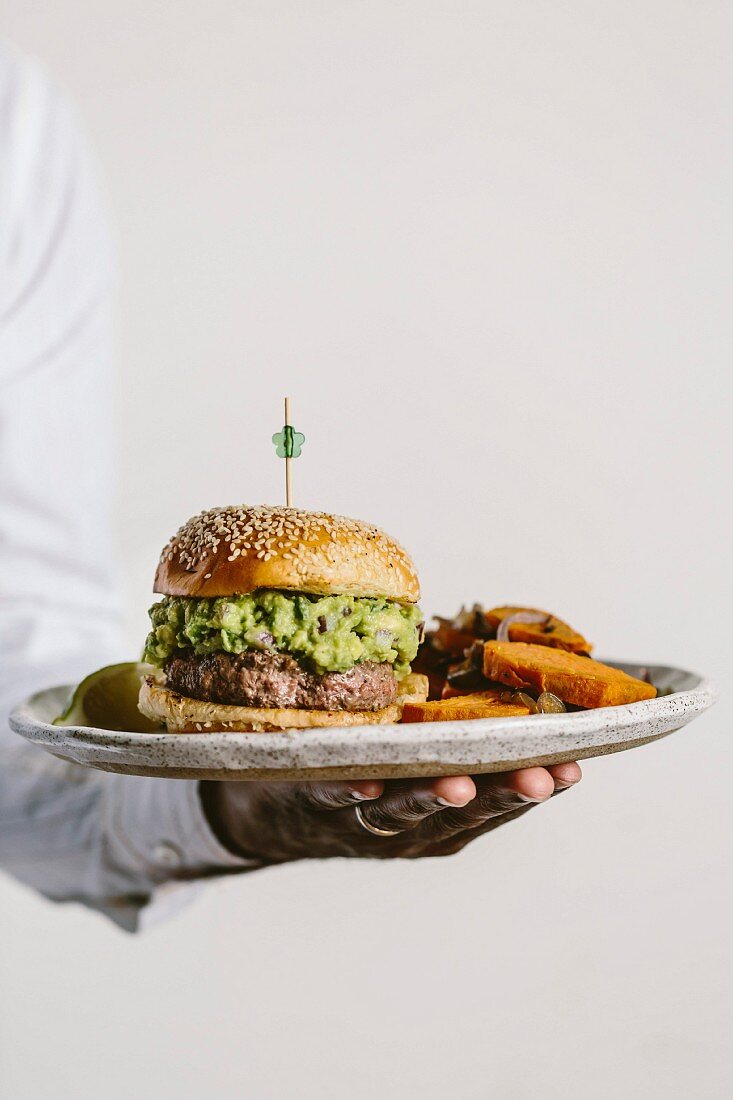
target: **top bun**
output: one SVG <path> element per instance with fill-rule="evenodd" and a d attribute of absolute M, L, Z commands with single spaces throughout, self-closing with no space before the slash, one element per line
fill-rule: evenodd
<path fill-rule="evenodd" d="M 283 507 L 241 505 L 205 510 L 184 524 L 163 550 L 155 578 L 154 591 L 165 595 L 191 597 L 215 597 L 245 594 L 264 587 L 318 594 L 347 594 L 358 597 L 384 597 L 405 603 L 416 603 L 420 595 L 418 578 L 412 561 L 401 546 L 375 526 L 344 517 Z"/>

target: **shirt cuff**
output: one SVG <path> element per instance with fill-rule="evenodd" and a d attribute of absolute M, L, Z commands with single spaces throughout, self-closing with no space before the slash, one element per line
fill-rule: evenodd
<path fill-rule="evenodd" d="M 110 776 L 106 794 L 107 834 L 114 847 L 115 862 L 126 863 L 132 872 L 140 872 L 154 884 L 200 878 L 231 871 L 253 869 L 262 865 L 260 861 L 239 857 L 223 847 L 210 828 L 201 804 L 198 781 L 116 775 Z"/>

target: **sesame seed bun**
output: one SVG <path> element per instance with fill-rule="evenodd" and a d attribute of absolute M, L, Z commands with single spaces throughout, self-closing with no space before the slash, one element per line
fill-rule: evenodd
<path fill-rule="evenodd" d="M 149 718 L 166 726 L 169 732 L 279 732 L 292 729 L 356 726 L 399 722 L 404 704 L 426 701 L 428 687 L 426 678 L 418 674 L 411 674 L 406 677 L 400 686 L 397 703 L 376 711 L 331 711 L 294 708 L 259 708 L 219 704 L 190 698 L 168 689 L 153 675 L 143 678 L 138 704 L 140 711 Z"/>
<path fill-rule="evenodd" d="M 210 509 L 197 515 L 184 524 L 163 550 L 155 578 L 154 591 L 166 595 L 188 597 L 215 597 L 245 594 L 264 587 L 318 594 L 347 594 L 357 597 L 384 597 L 403 603 L 416 603 L 421 595 L 414 564 L 401 546 L 378 528 L 347 517 L 280 507 L 244 505 Z"/>

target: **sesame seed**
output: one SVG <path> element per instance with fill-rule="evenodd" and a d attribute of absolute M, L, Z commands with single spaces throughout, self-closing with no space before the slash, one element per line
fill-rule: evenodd
<path fill-rule="evenodd" d="M 291 562 L 300 580 L 304 583 L 312 570 L 319 570 L 326 561 L 335 569 L 346 568 L 359 572 L 359 584 L 368 586 L 370 569 L 374 568 L 374 594 L 390 595 L 382 589 L 385 569 L 396 575 L 392 590 L 397 594 L 407 581 L 398 577 L 400 572 L 411 573 L 414 568 L 408 555 L 396 542 L 376 527 L 347 517 L 268 506 L 247 506 L 243 505 L 204 510 L 181 527 L 161 553 L 161 563 L 177 562 L 182 569 L 194 572 L 217 557 L 222 545 L 227 548 L 225 560 L 232 562 L 241 557 L 268 561 L 279 558 Z M 208 571 L 203 577 L 211 580 L 212 573 Z"/>

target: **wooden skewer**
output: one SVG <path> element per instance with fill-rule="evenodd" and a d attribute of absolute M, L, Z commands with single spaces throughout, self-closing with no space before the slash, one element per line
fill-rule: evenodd
<path fill-rule="evenodd" d="M 288 508 L 292 507 L 292 485 L 291 458 L 286 456 L 285 461 L 286 493 L 286 505 Z M 286 426 L 291 425 L 290 416 L 290 401 L 289 397 L 285 397 L 284 402 L 284 421 Z"/>

